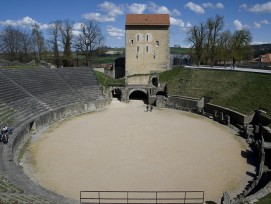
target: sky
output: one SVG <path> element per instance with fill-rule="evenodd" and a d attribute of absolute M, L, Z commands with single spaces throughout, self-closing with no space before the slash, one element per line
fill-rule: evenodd
<path fill-rule="evenodd" d="M 183 0 L 154 0 L 150 1 L 142 0 L 111 0 L 106 1 L 102 0 L 0 0 L 0 30 L 8 25 L 19 26 L 21 29 L 30 30 L 32 25 L 36 23 L 38 24 L 46 37 L 51 22 L 58 20 L 71 20 L 74 25 L 74 35 L 78 35 L 81 22 L 88 20 L 94 20 L 98 22 L 100 26 L 105 39 L 105 45 L 111 47 L 124 47 L 125 43 L 125 18 L 126 14 L 162 14 L 166 13 L 170 15 L 170 46 L 179 45 L 184 48 L 189 46 L 185 40 L 187 31 L 190 27 L 206 20 L 210 17 L 214 17 L 218 14 L 224 17 L 225 26 L 224 29 L 228 29 L 233 33 L 235 30 L 246 29 L 250 30 L 253 36 L 253 44 L 271 43 L 271 1 L 265 0 L 196 0 L 189 1 Z"/>

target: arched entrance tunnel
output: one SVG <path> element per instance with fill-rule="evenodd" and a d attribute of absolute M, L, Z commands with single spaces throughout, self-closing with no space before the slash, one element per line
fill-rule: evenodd
<path fill-rule="evenodd" d="M 122 93 L 120 89 L 118 88 L 114 89 L 111 91 L 111 93 L 113 98 L 118 98 L 116 99 L 121 100 Z"/>
<path fill-rule="evenodd" d="M 146 105 L 148 102 L 147 92 L 146 94 L 144 91 L 140 90 L 133 90 L 135 91 L 131 91 L 131 93 L 129 95 L 129 100 L 142 100 Z"/>

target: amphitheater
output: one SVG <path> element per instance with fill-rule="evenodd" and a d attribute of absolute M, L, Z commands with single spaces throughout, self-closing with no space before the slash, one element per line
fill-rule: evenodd
<path fill-rule="evenodd" d="M 0 144 L 0 203 L 81 203 L 88 203 L 81 199 L 80 191 L 94 191 L 101 197 L 104 191 L 111 191 L 105 197 L 117 192 L 119 197 L 118 203 L 128 203 L 128 193 L 132 197 L 136 194 L 141 196 L 136 203 L 146 203 L 146 194 L 156 197 L 150 197 L 147 203 L 170 203 L 163 201 L 157 202 L 157 193 L 171 193 L 175 195 L 181 191 L 185 197 L 196 191 L 202 193 L 205 198 L 196 200 L 182 198 L 175 203 L 220 203 L 241 203 L 250 202 L 260 198 L 270 193 L 268 151 L 271 146 L 269 120 L 259 112 L 255 112 L 254 116 L 247 116 L 224 107 L 213 105 L 205 98 L 199 99 L 177 96 L 157 96 L 154 101 L 156 106 L 152 113 L 147 113 L 145 104 L 139 101 L 132 101 L 128 103 L 122 103 L 112 99 L 111 93 L 103 93 L 92 69 L 80 67 L 81 68 L 64 68 L 50 69 L 40 68 L 0 69 L 0 126 L 8 125 L 15 128 L 8 145 Z M 49 185 L 39 180 L 43 176 L 37 176 L 28 168 L 24 166 L 26 162 L 24 153 L 26 148 L 33 148 L 35 141 L 29 144 L 30 140 L 42 141 L 43 137 L 48 138 L 47 148 L 43 154 L 36 152 L 40 159 L 38 165 L 46 165 L 42 170 L 45 178 L 52 172 L 59 170 L 58 174 L 50 179 L 56 183 Z M 85 137 L 79 135 L 74 137 L 68 135 L 74 128 L 85 122 L 90 129 L 85 129 L 85 134 L 90 134 L 93 141 L 100 142 L 99 144 L 87 141 Z M 74 177 L 79 181 L 73 183 L 60 179 L 63 173 L 81 174 L 87 178 Z M 86 166 L 83 154 L 90 154 L 97 165 L 104 161 L 101 167 Z M 183 141 L 181 136 L 188 132 L 198 134 L 196 140 Z M 92 130 L 97 127 L 106 133 L 92 135 Z M 65 149 L 71 149 L 79 154 L 66 155 Z M 194 163 L 185 163 L 189 156 L 185 154 L 191 154 Z M 54 157 L 54 151 L 63 151 L 62 156 Z M 121 156 L 122 160 L 114 160 L 115 151 Z M 62 191 L 65 187 L 70 190 L 75 188 L 76 192 L 68 192 Z M 36 150 L 42 150 L 42 143 L 37 143 Z M 140 149 L 137 144 L 144 144 L 145 149 Z M 45 162 L 51 160 L 55 161 L 54 165 Z M 151 178 L 141 178 L 147 173 Z M 62 128 L 65 134 L 56 132 Z M 93 185 L 84 185 L 85 180 Z M 62 186 L 51 187 L 63 182 Z M 136 164 L 135 156 L 141 162 Z M 176 159 L 179 163 L 184 165 L 176 166 Z M 176 136 L 173 132 L 183 132 Z M 168 197 L 172 204 L 174 198 Z M 122 184 L 113 185 L 121 180 Z M 197 129 L 202 133 L 192 132 Z M 80 165 L 78 172 L 73 172 Z M 111 200 L 106 203 L 117 203 Z M 197 128 L 193 126 L 199 121 Z M 125 162 L 129 167 L 122 166 Z M 245 142 L 251 143 L 249 147 Z M 71 123 L 69 128 L 66 123 Z"/>

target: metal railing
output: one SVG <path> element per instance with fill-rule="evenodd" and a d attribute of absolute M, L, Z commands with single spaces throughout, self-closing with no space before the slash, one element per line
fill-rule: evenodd
<path fill-rule="evenodd" d="M 152 203 L 177 204 L 204 204 L 204 191 L 80 191 L 80 204 L 109 204 L 107 203 L 115 204 L 121 204 L 125 203 L 134 204 Z"/>

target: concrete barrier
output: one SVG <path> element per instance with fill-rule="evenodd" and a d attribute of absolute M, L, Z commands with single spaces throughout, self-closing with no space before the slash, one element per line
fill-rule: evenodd
<path fill-rule="evenodd" d="M 240 125 L 242 126 L 250 123 L 252 119 L 251 117 L 233 110 L 220 106 L 209 103 L 206 103 L 204 107 L 204 112 L 208 113 L 215 116 L 219 117 L 219 114 L 223 113 L 224 116 L 226 116 L 230 117 L 230 123 L 234 125 Z M 218 120 L 220 119 L 218 118 L 217 118 Z"/>
<path fill-rule="evenodd" d="M 196 112 L 198 108 L 198 101 L 200 101 L 196 98 L 187 97 L 181 96 L 169 96 L 167 100 L 166 107 L 171 108 L 182 110 Z"/>

